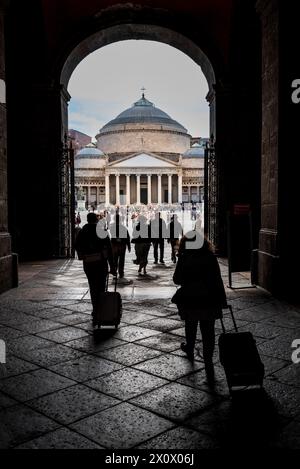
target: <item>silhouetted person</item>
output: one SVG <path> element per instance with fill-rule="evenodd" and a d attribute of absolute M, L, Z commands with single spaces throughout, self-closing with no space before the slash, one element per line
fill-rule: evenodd
<path fill-rule="evenodd" d="M 154 250 L 154 259 L 155 259 L 154 263 L 158 265 L 159 250 L 160 252 L 160 263 L 164 265 L 164 252 L 165 240 L 167 237 L 167 229 L 165 221 L 162 219 L 160 211 L 155 215 L 155 219 L 150 223 L 151 232 L 151 236 L 153 244 Z"/>
<path fill-rule="evenodd" d="M 120 215 L 116 215 L 115 223 L 111 224 L 110 226 L 111 242 L 112 246 L 113 260 L 115 269 L 119 274 L 119 278 L 124 278 L 124 267 L 125 265 L 126 247 L 130 253 L 131 251 L 131 242 L 129 233 L 127 229 L 124 225 L 121 220 Z"/>
<path fill-rule="evenodd" d="M 87 218 L 88 224 L 85 225 L 79 233 L 75 244 L 75 248 L 78 254 L 79 259 L 83 261 L 83 267 L 89 283 L 91 297 L 93 308 L 93 312 L 97 310 L 99 302 L 100 293 L 105 291 L 107 278 L 110 266 L 111 273 L 115 275 L 115 271 L 113 262 L 111 242 L 108 233 L 104 231 L 100 224 L 97 230 L 98 218 L 95 213 L 89 213 Z M 100 238 L 98 231 L 99 227 L 102 235 Z"/>
<path fill-rule="evenodd" d="M 147 221 L 146 217 L 141 215 L 137 224 L 134 228 L 132 243 L 136 244 L 135 245 L 135 249 L 137 260 L 136 258 L 135 264 L 139 265 L 139 272 L 138 270 L 139 275 L 142 275 L 142 270 L 145 276 L 147 273 L 146 269 L 148 264 L 148 257 L 151 245 L 151 238 L 150 227 Z"/>
<path fill-rule="evenodd" d="M 195 221 L 197 218 L 197 209 L 196 205 L 193 204 L 191 211 L 191 217 L 192 221 Z"/>
<path fill-rule="evenodd" d="M 177 250 L 179 246 L 179 242 L 183 235 L 183 232 L 182 225 L 179 223 L 177 215 L 173 215 L 171 218 L 170 225 L 169 223 L 168 230 L 169 237 L 168 241 L 171 245 L 172 253 L 171 255 L 173 263 L 176 263 L 176 258 Z"/>
<path fill-rule="evenodd" d="M 203 346 L 203 356 L 208 379 L 212 381 L 214 376 L 213 357 L 215 345 L 215 320 L 222 317 L 222 308 L 226 307 L 227 303 L 225 291 L 221 275 L 218 261 L 214 254 L 210 243 L 198 233 L 194 231 L 189 233 L 182 239 L 179 250 L 178 261 L 174 277 L 174 283 L 181 286 L 172 300 L 177 304 L 181 317 L 185 320 L 186 342 L 181 345 L 182 350 L 186 353 L 188 358 L 193 362 L 194 356 L 194 350 L 197 332 L 197 327 L 199 323 L 202 336 Z"/>

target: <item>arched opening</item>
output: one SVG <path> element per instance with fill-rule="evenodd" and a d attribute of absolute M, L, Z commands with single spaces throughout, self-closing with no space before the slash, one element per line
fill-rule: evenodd
<path fill-rule="evenodd" d="M 70 52 L 63 65 L 60 77 L 60 82 L 64 92 L 62 103 L 62 130 L 65 135 L 68 129 L 67 101 L 71 98 L 66 92 L 71 76 L 80 63 L 93 52 L 111 44 L 133 39 L 140 40 L 145 40 L 168 45 L 182 52 L 190 58 L 199 66 L 207 81 L 208 91 L 205 96 L 209 105 L 209 129 L 206 136 L 206 142 L 202 142 L 203 147 L 207 142 L 209 136 L 216 136 L 216 118 L 215 89 L 216 81 L 214 69 L 209 59 L 198 46 L 189 39 L 174 31 L 160 26 L 133 24 L 123 24 L 99 31 L 83 40 Z M 151 175 L 151 182 L 143 179 L 133 188 L 131 182 L 123 178 L 123 172 L 113 187 L 114 197 L 108 194 L 111 181 L 110 176 L 103 175 L 102 186 L 106 186 L 106 190 L 97 186 L 95 195 L 91 191 L 96 189 L 89 187 L 84 188 L 86 197 L 91 206 L 91 200 L 94 196 L 96 203 L 101 202 L 107 205 L 111 203 L 119 205 L 120 203 L 129 204 L 133 199 L 130 194 L 142 185 L 141 191 L 136 198 L 135 203 L 172 203 L 176 200 L 178 204 L 204 201 L 204 180 L 209 184 L 209 180 L 204 174 L 204 155 L 201 179 L 201 191 L 196 184 L 194 188 L 192 182 L 183 189 L 182 184 L 182 173 L 176 177 L 176 188 L 170 189 L 170 179 L 160 181 L 157 175 Z M 72 223 L 73 207 L 70 203 L 70 221 L 66 219 L 66 206 L 69 202 L 63 199 L 60 205 L 64 208 L 61 213 L 61 234 L 62 252 L 69 242 L 63 239 L 65 231 L 65 236 L 70 236 L 70 230 L 65 228 Z M 153 189 L 153 184 L 159 187 L 163 181 L 162 193 L 157 187 Z M 70 190 L 74 190 L 71 185 L 72 177 L 68 177 Z M 206 218 L 206 230 L 209 231 L 209 220 Z M 64 172 L 66 168 L 62 167 L 62 180 L 65 180 Z M 208 207 L 210 197 L 206 197 L 206 209 Z M 68 192 L 62 191 L 62 197 L 68 196 Z M 120 183 L 123 184 L 120 198 Z M 99 137 L 98 146 L 102 151 Z M 191 138 L 191 145 L 196 143 Z M 215 227 L 211 232 L 217 233 Z M 218 184 L 215 179 L 212 184 Z M 152 186 L 149 192 L 149 182 Z M 213 204 L 218 204 L 216 199 Z M 126 197 L 126 189 L 129 193 Z M 217 223 L 216 218 L 212 222 Z M 217 241 L 217 235 L 213 242 Z M 177 156 L 182 159 L 182 155 Z"/>

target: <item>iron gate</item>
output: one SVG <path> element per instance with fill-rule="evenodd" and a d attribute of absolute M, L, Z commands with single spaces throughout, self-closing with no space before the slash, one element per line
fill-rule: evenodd
<path fill-rule="evenodd" d="M 75 253 L 74 245 L 75 239 L 75 188 L 74 165 L 74 151 L 66 134 L 61 152 L 59 163 L 59 242 L 59 257 L 64 258 L 75 258 Z"/>
<path fill-rule="evenodd" d="M 219 243 L 219 228 L 218 230 L 219 216 L 218 210 L 219 202 L 219 189 L 218 168 L 218 164 L 215 146 L 215 142 L 212 136 L 206 148 L 205 155 L 204 195 L 205 209 L 205 213 L 204 217 L 205 223 L 205 232 L 217 251 Z"/>

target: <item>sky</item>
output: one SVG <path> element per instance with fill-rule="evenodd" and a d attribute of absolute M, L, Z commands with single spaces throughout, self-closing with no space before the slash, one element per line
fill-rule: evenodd
<path fill-rule="evenodd" d="M 193 137 L 209 137 L 209 107 L 205 98 L 208 92 L 208 84 L 199 66 L 190 58 L 180 51 L 168 45 L 152 41 L 136 40 L 128 40 L 106 46 L 89 55 L 78 65 L 71 78 L 68 90 L 72 97 L 69 107 L 69 127 L 80 131 L 94 137 L 103 126 L 141 98 L 142 88 L 146 89 L 145 94 L 146 98 L 183 125 Z"/>

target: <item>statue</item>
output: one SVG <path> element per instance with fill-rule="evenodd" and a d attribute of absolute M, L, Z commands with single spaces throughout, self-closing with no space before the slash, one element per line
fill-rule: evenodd
<path fill-rule="evenodd" d="M 83 190 L 81 186 L 80 186 L 78 190 L 77 196 L 77 200 L 80 201 L 85 201 L 85 195 Z"/>

